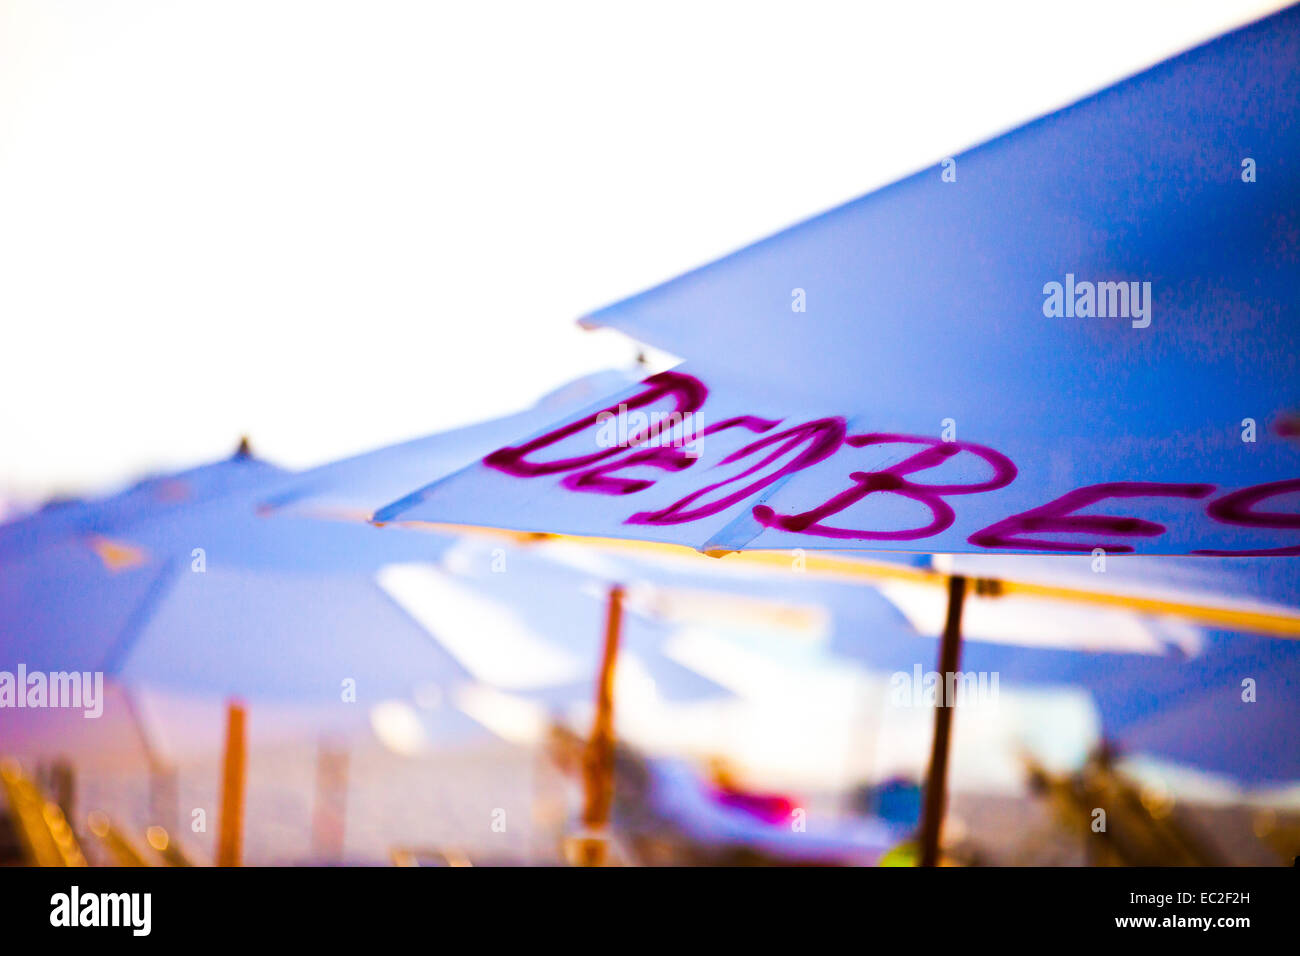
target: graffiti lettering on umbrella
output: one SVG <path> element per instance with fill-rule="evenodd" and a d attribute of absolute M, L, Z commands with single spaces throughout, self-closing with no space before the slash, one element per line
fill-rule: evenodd
<path fill-rule="evenodd" d="M 704 428 L 700 435 L 733 434 L 758 436 L 721 459 L 718 465 L 746 465 L 731 477 L 708 483 L 661 509 L 631 512 L 624 523 L 639 525 L 675 525 L 697 521 L 723 511 L 795 473 L 827 460 L 844 450 L 890 445 L 915 446 L 902 460 L 875 470 L 848 472 L 849 485 L 816 506 L 800 513 L 782 514 L 765 504 L 754 505 L 751 515 L 764 528 L 847 541 L 916 541 L 937 535 L 953 525 L 957 516 L 952 499 L 996 491 L 1014 482 L 1019 470 L 1007 455 L 981 444 L 898 433 L 850 434 L 844 417 L 821 418 L 776 431 L 783 421 L 742 414 Z M 1121 481 L 1082 486 L 1042 505 L 1002 519 L 968 536 L 968 542 L 982 548 L 1088 553 L 1098 547 L 1114 554 L 1136 551 L 1125 539 L 1158 537 L 1167 530 L 1164 524 L 1138 517 L 1077 513 L 1103 501 L 1172 498 L 1205 502 L 1201 514 L 1212 523 L 1246 528 L 1300 530 L 1300 515 L 1264 508 L 1271 499 L 1300 491 L 1300 479 L 1288 479 L 1230 491 L 1215 498 L 1216 484 Z M 518 446 L 501 448 L 482 459 L 484 465 L 520 479 L 562 474 L 561 485 L 570 491 L 617 496 L 635 494 L 655 485 L 654 478 L 618 476 L 620 470 L 652 468 L 673 474 L 695 466 L 699 455 L 674 446 L 642 447 L 654 436 L 648 427 L 629 435 L 625 444 L 574 457 L 542 461 L 535 455 L 596 425 L 615 410 L 639 409 L 660 401 L 671 401 L 674 415 L 693 415 L 703 407 L 709 392 L 704 383 L 691 375 L 669 371 L 645 379 L 645 391 Z M 907 499 L 928 510 L 929 519 L 909 529 L 848 528 L 826 520 L 871 496 L 888 494 Z M 938 483 L 923 481 L 925 473 L 962 456 L 982 463 L 991 474 L 979 481 Z M 1300 544 L 1243 550 L 1199 549 L 1192 553 L 1211 555 L 1300 555 Z M 1088 542 L 1060 540 L 1062 534 L 1096 536 Z"/>

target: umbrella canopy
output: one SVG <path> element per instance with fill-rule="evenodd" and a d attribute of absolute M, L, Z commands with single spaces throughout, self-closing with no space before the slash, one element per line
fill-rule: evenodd
<path fill-rule="evenodd" d="M 438 520 L 675 542 L 706 550 L 857 547 L 933 551 L 1300 554 L 1299 404 L 1300 183 L 1291 160 L 1300 148 L 1299 112 L 1300 10 L 1292 8 L 1192 51 L 927 170 L 589 317 L 688 358 L 684 365 L 502 448 L 465 472 L 379 511 L 379 521 Z"/>
<path fill-rule="evenodd" d="M 572 564 L 543 549 L 511 548 L 508 552 L 487 541 L 459 538 L 438 564 L 392 565 L 382 570 L 378 580 L 393 600 L 428 627 L 483 684 L 522 692 L 547 703 L 588 702 L 610 585 L 656 580 L 653 567 Z M 655 696 L 669 703 L 727 696 L 724 688 L 663 655 L 663 648 L 681 629 L 684 622 L 632 599 L 626 602 L 622 636 L 624 674 L 631 663 L 651 682 Z"/>
<path fill-rule="evenodd" d="M 0 661 L 11 672 L 21 663 L 29 672 L 97 672 L 127 684 L 213 695 L 237 695 L 346 709 L 342 682 L 351 680 L 361 703 L 410 692 L 417 682 L 468 679 L 464 671 L 419 625 L 392 603 L 369 576 L 388 554 L 435 558 L 448 541 L 431 535 L 410 535 L 382 545 L 361 526 L 258 516 L 252 486 L 138 520 L 88 515 L 82 522 L 112 531 L 112 535 L 50 534 L 48 543 L 0 561 Z M 266 473 L 276 482 L 284 474 L 273 468 Z"/>
<path fill-rule="evenodd" d="M 942 438 L 937 434 L 874 431 L 875 423 L 813 409 L 796 413 L 751 386 L 722 384 L 712 389 L 685 371 L 659 374 L 606 404 L 493 452 L 479 463 L 376 511 L 376 522 L 457 523 L 673 543 L 704 550 L 861 548 L 931 552 L 1189 553 L 1219 555 L 1290 554 L 1296 550 L 1298 480 L 1254 482 L 1266 458 L 1300 475 L 1300 444 L 1262 436 L 1259 446 L 1196 442 L 1170 457 L 1152 456 L 1134 480 L 1115 480 L 1118 457 L 1103 449 L 1104 439 L 1052 438 L 1052 445 L 1090 473 L 1081 486 L 1046 489 L 995 446 Z M 685 428 L 699 431 L 686 439 L 682 428 L 652 443 L 636 432 L 644 406 L 671 397 L 650 415 L 672 416 L 671 395 L 705 395 Z M 1184 481 L 1155 480 L 1155 471 L 1177 461 L 1181 475 L 1233 472 L 1231 479 Z M 632 421 L 629 440 L 615 439 L 618 421 Z"/>
<path fill-rule="evenodd" d="M 1292 161 L 1300 145 L 1300 91 L 1293 79 L 1300 60 L 1300 9 L 1292 7 L 1168 60 L 1125 81 L 697 270 L 588 316 L 586 323 L 618 328 L 640 340 L 791 392 L 836 398 L 848 413 L 871 413 L 885 430 L 935 429 L 948 416 L 974 439 L 977 429 L 1021 425 L 1028 437 L 1007 452 L 1026 450 L 1044 432 L 1099 434 L 1140 442 L 1174 436 L 1191 443 L 1211 421 L 1231 432 L 1250 413 L 1261 421 L 1295 405 L 1300 292 L 1293 280 L 1300 248 L 1300 177 Z M 1150 282 L 1143 317 L 1102 314 L 1096 281 Z M 807 293 L 803 307 L 792 310 L 792 290 Z"/>
<path fill-rule="evenodd" d="M 1293 737 L 1298 718 L 1296 702 L 1300 697 L 1300 670 L 1294 653 L 1280 652 L 1277 643 L 1258 638 L 1243 640 L 1240 635 L 1212 633 L 1218 663 L 1212 666 L 1208 657 L 1203 678 L 1179 683 L 1168 694 L 1168 705 L 1135 718 L 1123 701 L 1114 701 L 1114 709 L 1128 711 L 1130 722 L 1117 736 L 1125 751 L 1151 755 L 1258 784 L 1294 784 L 1300 777 L 1300 761 Z"/>
<path fill-rule="evenodd" d="M 204 502 L 245 489 L 263 488 L 278 477 L 286 477 L 289 473 L 253 455 L 245 440 L 232 456 L 223 460 L 170 474 L 148 477 L 113 495 L 92 499 L 55 499 L 35 512 L 17 517 L 0 526 L 0 560 L 28 554 L 44 545 L 82 535 L 111 535 L 115 528 L 150 517 L 167 517 Z"/>

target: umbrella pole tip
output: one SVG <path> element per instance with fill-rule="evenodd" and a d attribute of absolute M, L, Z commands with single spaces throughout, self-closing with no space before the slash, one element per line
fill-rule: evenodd
<path fill-rule="evenodd" d="M 241 435 L 239 442 L 233 457 L 236 459 L 247 459 L 252 457 L 251 443 L 247 435 Z"/>

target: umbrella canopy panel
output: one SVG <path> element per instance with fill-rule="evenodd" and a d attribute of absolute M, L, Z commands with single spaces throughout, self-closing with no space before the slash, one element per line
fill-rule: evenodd
<path fill-rule="evenodd" d="M 566 416 L 492 454 L 465 475 L 379 511 L 377 519 L 447 521 L 674 542 L 705 549 L 854 547 L 931 551 L 1300 554 L 1300 284 L 1300 181 L 1293 159 L 1300 151 L 1300 8 L 1292 8 L 1200 47 L 1050 116 L 589 317 L 689 359 L 686 364 L 581 415 Z"/>
<path fill-rule="evenodd" d="M 540 532 L 641 539 L 715 551 L 751 549 L 865 549 L 928 552 L 1283 555 L 1300 554 L 1300 442 L 1261 431 L 1255 444 L 1243 443 L 1231 417 L 1188 437 L 1158 431 L 1135 443 L 1114 432 L 1090 431 L 1086 421 L 1045 418 L 946 435 L 918 420 L 901 432 L 874 414 L 846 416 L 832 405 L 787 401 L 770 389 L 693 371 L 689 365 L 662 374 L 487 455 L 483 460 L 376 511 L 375 521 L 468 524 Z M 1133 427 L 1150 428 L 1145 412 L 1134 411 Z M 891 415 L 900 415 L 913 391 L 895 401 Z M 1024 464 L 1038 457 L 1046 467 L 1035 470 Z M 1182 387 L 1195 390 L 1194 376 Z"/>

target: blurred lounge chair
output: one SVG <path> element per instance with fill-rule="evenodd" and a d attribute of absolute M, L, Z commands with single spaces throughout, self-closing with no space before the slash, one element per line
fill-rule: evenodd
<path fill-rule="evenodd" d="M 1090 864 L 1102 866 L 1223 866 L 1226 862 L 1196 831 L 1169 796 L 1141 788 L 1115 768 L 1111 752 L 1105 746 L 1095 753 L 1080 771 L 1072 775 L 1052 774 L 1026 756 L 1031 791 L 1046 797 L 1063 826 L 1088 838 L 1085 847 Z"/>
<path fill-rule="evenodd" d="M 36 784 L 24 774 L 17 761 L 7 760 L 0 764 L 0 785 L 3 789 L 8 809 L 9 829 L 16 838 L 23 860 L 30 865 L 43 866 L 86 866 L 87 862 L 74 833 L 61 808 L 56 802 L 46 799 Z"/>

